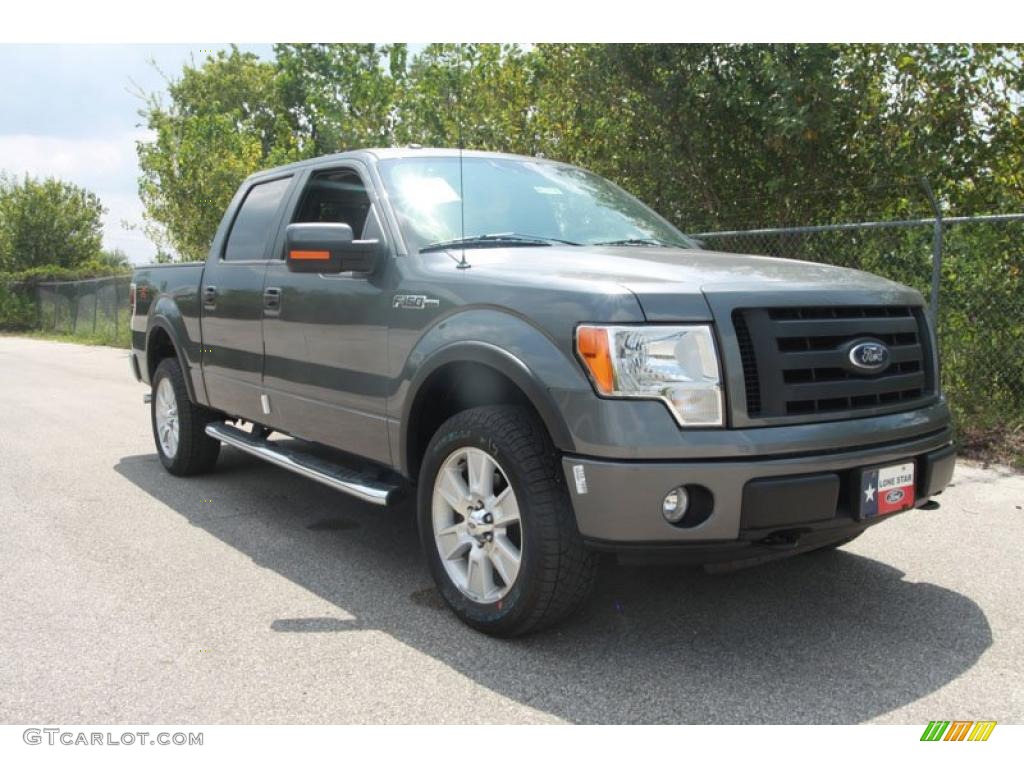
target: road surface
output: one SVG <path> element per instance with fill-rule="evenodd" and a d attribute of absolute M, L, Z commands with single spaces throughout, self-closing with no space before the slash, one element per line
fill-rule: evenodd
<path fill-rule="evenodd" d="M 580 615 L 555 631 L 517 641 L 494 640 L 465 628 L 442 607 L 422 561 L 409 508 L 379 510 L 225 447 L 216 473 L 186 480 L 167 475 L 155 455 L 143 387 L 131 378 L 125 351 L 2 336 L 0 353 L 0 723 L 479 723 L 484 722 L 857 723 L 866 721 L 923 724 L 935 718 L 1024 722 L 1024 612 L 1021 607 L 1024 476 L 961 465 L 938 511 L 908 513 L 874 529 L 844 549 L 723 575 L 676 568 L 643 569 L 603 565 L 594 598 Z"/>

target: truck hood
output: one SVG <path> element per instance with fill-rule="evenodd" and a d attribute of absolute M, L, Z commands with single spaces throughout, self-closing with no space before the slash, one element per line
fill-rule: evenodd
<path fill-rule="evenodd" d="M 923 301 L 917 292 L 892 281 L 861 271 L 812 262 L 713 251 L 632 246 L 610 247 L 551 246 L 534 248 L 476 249 L 466 251 L 466 259 L 478 276 L 521 284 L 575 284 L 581 288 L 590 283 L 593 289 L 606 290 L 614 284 L 635 293 L 648 320 L 680 320 L 693 319 L 693 298 L 703 296 L 713 305 L 717 295 L 735 301 L 747 296 L 756 301 L 811 302 L 817 304 L 858 302 L 919 304 Z"/>

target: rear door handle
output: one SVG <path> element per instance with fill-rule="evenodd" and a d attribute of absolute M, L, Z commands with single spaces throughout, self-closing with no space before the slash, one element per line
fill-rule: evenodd
<path fill-rule="evenodd" d="M 277 287 L 270 287 L 265 289 L 264 294 L 264 310 L 265 314 L 278 314 L 280 311 L 281 297 L 281 289 Z"/>
<path fill-rule="evenodd" d="M 207 309 L 211 309 L 215 307 L 216 304 L 217 290 L 215 286 L 205 286 L 203 290 L 203 295 L 202 299 L 203 307 Z"/>

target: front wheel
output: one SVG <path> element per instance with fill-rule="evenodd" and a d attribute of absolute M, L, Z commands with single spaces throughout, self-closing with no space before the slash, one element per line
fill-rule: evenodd
<path fill-rule="evenodd" d="M 442 424 L 427 449 L 420 475 L 418 510 L 420 535 L 430 568 L 443 598 L 461 620 L 480 631 L 499 636 L 521 635 L 552 625 L 579 607 L 591 591 L 597 557 L 586 549 L 579 534 L 560 470 L 560 460 L 542 424 L 528 410 L 513 406 L 478 407 L 458 414 Z"/>

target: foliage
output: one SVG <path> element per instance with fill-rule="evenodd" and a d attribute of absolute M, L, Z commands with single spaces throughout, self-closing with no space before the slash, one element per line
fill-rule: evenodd
<path fill-rule="evenodd" d="M 142 194 L 150 223 L 163 235 L 161 245 L 187 259 L 203 258 L 226 205 L 243 177 L 260 168 L 350 148 L 413 143 L 536 153 L 586 166 L 618 182 L 690 231 L 929 214 L 917 180 L 926 176 L 953 213 L 971 213 L 1020 207 L 1024 194 L 1024 131 L 1020 116 L 1024 46 L 943 44 L 785 45 L 544 44 L 526 51 L 512 44 L 431 44 L 411 58 L 404 44 L 276 45 L 274 62 L 231 48 L 188 68 L 169 85 L 169 105 L 152 98 L 142 112 L 156 139 L 139 143 Z"/>
<path fill-rule="evenodd" d="M 35 285 L 41 282 L 61 282 L 81 280 L 100 277 L 127 275 L 131 273 L 131 266 L 126 264 L 114 265 L 99 261 L 89 261 L 72 268 L 50 265 L 39 266 L 16 271 L 0 271 L 0 284 L 18 283 L 22 284 Z"/>
<path fill-rule="evenodd" d="M 281 44 L 274 47 L 277 70 L 274 85 L 274 99 L 281 109 L 295 146 L 288 156 L 302 158 L 337 152 L 352 148 L 388 145 L 392 142 L 395 117 L 395 106 L 404 81 L 407 51 L 404 45 L 380 46 L 373 44 L 315 44 L 293 45 Z"/>
<path fill-rule="evenodd" d="M 78 186 L 52 178 L 38 180 L 27 176 L 20 181 L 0 173 L 0 270 L 19 270 L 46 265 L 72 268 L 100 257 L 102 242 L 102 215 L 106 212 L 96 195 Z"/>
<path fill-rule="evenodd" d="M 543 44 L 528 48 L 491 44 L 431 44 L 412 57 L 404 45 L 276 45 L 274 62 L 229 49 L 187 68 L 168 85 L 169 104 L 151 98 L 142 113 L 155 138 L 139 143 L 140 188 L 151 230 L 160 234 L 161 258 L 203 259 L 237 185 L 254 170 L 345 149 L 415 143 L 544 155 L 590 168 L 618 183 L 691 232 L 932 216 L 920 179 L 927 178 L 948 217 L 1024 210 L 1024 45 L 958 44 L 624 44 Z M 1024 245 L 1019 234 L 993 227 L 949 229 L 943 284 L 941 343 L 946 359 L 944 378 L 964 424 L 997 424 L 1024 431 L 1024 305 Z M 870 269 L 927 291 L 930 275 L 930 232 L 910 230 L 876 235 L 849 234 L 774 243 L 770 252 Z"/>
<path fill-rule="evenodd" d="M 146 110 L 147 126 L 155 135 L 154 141 L 136 142 L 141 172 L 140 197 L 145 207 L 146 232 L 159 247 L 176 251 L 185 259 L 203 259 L 223 212 L 243 178 L 268 163 L 271 149 L 288 144 L 288 135 L 273 97 L 274 65 L 261 61 L 254 55 L 233 49 L 208 58 L 202 67 L 186 66 L 181 79 L 168 84 L 171 106 L 165 109 L 156 96 L 151 97 Z"/>
<path fill-rule="evenodd" d="M 114 265 L 105 261 L 89 261 L 73 268 L 53 266 L 40 266 L 14 272 L 0 271 L 0 330 L 17 331 L 37 329 L 40 321 L 39 288 L 40 283 L 63 283 L 100 277 L 114 277 L 130 275 L 131 270 L 127 263 Z"/>
<path fill-rule="evenodd" d="M 11 286 L 0 281 L 0 329 L 7 330 L 27 330 L 35 327 L 37 318 L 35 297 L 33 292 L 26 290 L 20 286 Z"/>
<path fill-rule="evenodd" d="M 122 270 L 127 270 L 131 268 L 131 261 L 125 252 L 119 248 L 107 251 L 103 251 L 99 256 L 97 260 L 100 264 Z"/>

